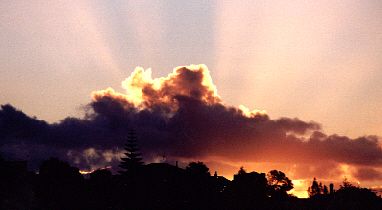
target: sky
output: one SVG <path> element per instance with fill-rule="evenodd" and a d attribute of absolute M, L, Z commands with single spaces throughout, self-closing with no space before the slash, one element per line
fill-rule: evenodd
<path fill-rule="evenodd" d="M 224 103 L 224 107 L 234 107 L 239 113 L 239 104 L 251 110 L 264 110 L 269 121 L 278 126 L 284 125 L 285 121 L 277 121 L 285 117 L 293 121 L 285 132 L 295 132 L 308 139 L 311 134 L 318 130 L 328 136 L 335 134 L 351 139 L 349 145 L 359 137 L 370 135 L 382 136 L 382 99 L 382 3 L 375 0 L 283 1 L 99 1 L 16 1 L 0 1 L 0 104 L 8 103 L 30 116 L 52 123 L 59 122 L 69 116 L 79 118 L 84 117 L 90 103 L 96 114 L 103 115 L 97 111 L 95 91 L 113 88 L 112 100 L 121 101 L 114 95 L 123 94 L 126 103 L 134 99 L 127 97 L 129 90 L 127 79 L 137 67 L 151 68 L 152 78 L 166 78 L 171 81 L 179 81 L 170 75 L 175 67 L 193 64 L 205 64 L 203 78 L 212 78 L 208 84 L 212 91 L 213 102 L 200 98 L 206 104 Z M 257 157 L 236 159 L 223 157 L 223 151 L 205 159 L 216 168 L 235 171 L 241 164 L 256 170 L 282 169 L 298 183 L 306 183 L 307 177 L 319 172 L 320 166 L 306 166 L 313 172 L 304 176 L 297 157 L 293 157 L 288 164 Z M 339 176 L 321 175 L 322 179 L 341 179 L 345 173 L 352 178 L 374 173 L 380 178 L 380 163 L 375 159 L 365 159 L 376 162 L 369 163 L 358 160 L 350 161 L 327 157 L 327 165 L 342 171 Z M 373 186 L 382 185 L 376 179 L 368 180 L 365 185 Z M 311 125 L 297 132 L 294 124 L 303 124 Z M 95 152 L 89 147 L 84 153 Z M 294 156 L 286 153 L 277 157 Z M 336 155 L 329 153 L 324 157 Z M 145 105 L 144 110 L 152 107 Z"/>

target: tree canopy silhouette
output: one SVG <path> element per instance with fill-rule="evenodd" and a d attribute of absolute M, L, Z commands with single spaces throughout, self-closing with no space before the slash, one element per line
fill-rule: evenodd
<path fill-rule="evenodd" d="M 227 187 L 227 191 L 229 201 L 229 205 L 228 209 L 253 209 L 256 205 L 260 210 L 267 198 L 267 181 L 265 173 L 258 173 L 254 171 L 247 173 L 242 166 L 236 175 L 234 175 L 234 178 L 230 185 Z"/>
<path fill-rule="evenodd" d="M 166 163 L 152 163 L 140 166 L 139 172 L 126 176 L 116 175 L 106 169 L 100 169 L 84 176 L 74 167 L 63 161 L 56 158 L 52 158 L 43 162 L 38 173 L 28 173 L 26 161 L 12 161 L 4 160 L 0 165 L 0 209 L 13 209 L 18 210 L 29 209 L 54 210 L 79 209 L 198 209 L 246 209 L 269 210 L 290 210 L 294 209 L 309 210 L 382 210 L 382 199 L 372 190 L 353 185 L 345 180 L 338 190 L 334 191 L 334 185 L 330 184 L 330 194 L 326 186 L 314 179 L 312 185 L 309 189 L 311 197 L 307 199 L 300 199 L 289 195 L 285 193 L 293 187 L 292 183 L 282 171 L 273 170 L 267 173 L 247 172 L 242 167 L 231 182 L 218 174 L 211 176 L 208 167 L 202 162 L 192 162 L 185 168 L 180 167 Z M 137 146 L 134 152 L 138 153 Z M 143 163 L 138 157 L 138 162 Z"/>
<path fill-rule="evenodd" d="M 62 161 L 57 158 L 50 158 L 42 163 L 39 170 L 39 175 L 36 192 L 38 199 L 39 204 L 41 205 L 42 209 L 73 209 L 73 206 L 80 208 L 84 207 L 82 202 L 83 198 L 83 192 L 84 180 L 83 176 L 79 173 L 79 169 L 71 166 L 66 162 Z"/>
<path fill-rule="evenodd" d="M 293 189 L 293 184 L 291 180 L 281 171 L 276 170 L 272 170 L 268 172 L 267 177 L 270 193 L 271 196 L 285 196 L 287 195 L 287 191 L 289 191 Z"/>
<path fill-rule="evenodd" d="M 202 162 L 198 161 L 199 162 L 190 162 L 188 166 L 186 167 L 186 171 L 194 175 L 206 176 L 210 176 L 210 172 L 208 167 Z"/>

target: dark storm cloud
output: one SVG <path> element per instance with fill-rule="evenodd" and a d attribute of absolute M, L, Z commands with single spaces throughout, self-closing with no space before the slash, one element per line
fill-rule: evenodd
<path fill-rule="evenodd" d="M 320 125 L 314 122 L 307 122 L 294 118 L 270 119 L 268 115 L 260 111 L 251 111 L 225 105 L 220 98 L 205 66 L 179 67 L 167 77 L 153 80 L 148 73 L 138 68 L 123 84 L 127 94 L 118 93 L 111 89 L 93 92 L 93 100 L 88 106 L 89 110 L 84 119 L 68 118 L 58 123 L 50 124 L 27 116 L 10 105 L 2 105 L 0 112 L 0 144 L 2 153 L 7 157 L 27 159 L 34 163 L 50 156 L 57 156 L 81 167 L 103 167 L 108 164 L 116 165 L 128 131 L 134 128 L 139 136 L 139 143 L 147 160 L 153 160 L 165 154 L 169 159 L 183 158 L 200 159 L 212 156 L 231 161 L 260 161 L 294 163 L 320 163 L 324 162 L 376 166 L 382 163 L 382 151 L 376 136 L 367 136 L 354 139 L 345 136 L 327 135 L 320 130 Z"/>
<path fill-rule="evenodd" d="M 377 170 L 373 168 L 367 167 L 362 167 L 357 170 L 357 171 L 354 175 L 358 180 L 363 181 L 370 181 L 381 180 L 382 178 L 382 172 Z"/>

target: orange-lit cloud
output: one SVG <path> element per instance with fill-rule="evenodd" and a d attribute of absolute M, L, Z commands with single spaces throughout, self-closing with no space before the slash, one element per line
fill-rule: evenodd
<path fill-rule="evenodd" d="M 0 111 L 1 148 L 7 155 L 15 157 L 25 154 L 37 161 L 46 157 L 39 151 L 49 149 L 51 155 L 59 156 L 88 171 L 101 167 L 112 166 L 116 170 L 127 132 L 131 129 L 135 129 L 139 137 L 139 144 L 147 162 L 157 161 L 165 156 L 167 161 L 172 162 L 178 160 L 183 163 L 192 160 L 202 160 L 209 164 L 212 170 L 229 177 L 241 166 L 251 170 L 266 172 L 273 169 L 283 170 L 296 184 L 295 194 L 302 196 L 307 194 L 303 190 L 312 178 L 316 177 L 326 185 L 332 180 L 337 184 L 345 177 L 359 183 L 364 183 L 370 186 L 377 184 L 375 180 L 381 177 L 382 150 L 380 146 L 380 139 L 376 136 L 365 136 L 357 138 L 325 134 L 318 123 L 312 121 L 308 122 L 293 118 L 271 119 L 265 111 L 257 110 L 252 111 L 243 106 L 236 107 L 226 105 L 220 96 L 205 65 L 192 65 L 175 68 L 167 77 L 152 78 L 151 69 L 136 68 L 128 78 L 121 83 L 126 92 L 121 93 L 109 88 L 92 93 L 92 101 L 88 106 L 88 111 L 84 119 L 68 118 L 56 124 L 51 124 L 31 118 L 9 105 L 4 105 Z"/>
<path fill-rule="evenodd" d="M 217 89 L 213 83 L 208 68 L 204 65 L 193 65 L 185 67 L 177 67 L 166 77 L 152 79 L 152 74 L 151 69 L 144 70 L 142 67 L 137 67 L 127 79 L 122 82 L 122 87 L 126 90 L 125 94 L 117 93 L 111 88 L 107 88 L 106 90 L 96 91 L 92 93 L 92 97 L 95 102 L 105 96 L 113 98 L 117 100 L 124 101 L 133 105 L 140 110 L 147 109 L 151 109 L 158 105 L 171 107 L 173 112 L 177 110 L 175 97 L 180 95 L 190 97 L 208 104 L 212 104 L 219 103 L 221 100 L 217 93 Z"/>
<path fill-rule="evenodd" d="M 318 125 L 308 123 L 295 119 L 284 118 L 274 121 L 269 120 L 265 111 L 259 110 L 250 110 L 241 104 L 238 108 L 225 106 L 218 94 L 210 76 L 207 67 L 202 65 L 195 65 L 187 67 L 177 67 L 167 77 L 152 79 L 150 69 L 137 68 L 122 84 L 126 92 L 122 94 L 111 90 L 93 92 L 93 99 L 95 103 L 105 97 L 110 97 L 121 102 L 125 101 L 139 110 L 151 110 L 157 107 L 168 107 L 171 113 L 176 113 L 179 109 L 179 96 L 194 99 L 207 107 L 221 107 L 226 113 L 239 114 L 239 119 L 232 119 L 247 129 L 255 130 L 259 127 L 264 126 L 257 132 L 251 133 L 236 132 L 221 135 L 217 134 L 229 130 L 241 130 L 240 128 L 230 127 L 220 128 L 216 125 L 226 123 L 227 119 L 223 117 L 215 120 L 210 120 L 222 115 L 218 113 L 214 114 L 210 119 L 204 119 L 204 113 L 198 113 L 193 109 L 191 118 L 198 118 L 194 125 L 186 124 L 183 138 L 196 138 L 201 139 L 191 144 L 203 144 L 200 146 L 187 144 L 187 140 L 183 140 L 184 147 L 195 147 L 201 150 L 206 150 L 206 154 L 198 152 L 185 156 L 189 158 L 195 155 L 210 164 L 213 170 L 217 170 L 224 175 L 230 177 L 243 164 L 253 170 L 268 171 L 272 169 L 271 167 L 282 169 L 295 179 L 296 186 L 293 193 L 301 197 L 307 197 L 306 190 L 312 177 L 319 177 L 326 185 L 331 181 L 337 182 L 345 177 L 359 183 L 358 178 L 369 179 L 368 174 L 363 176 L 363 170 L 349 169 L 351 164 L 373 164 L 366 157 L 373 159 L 379 156 L 376 160 L 380 161 L 381 151 L 376 137 L 365 137 L 357 139 L 352 139 L 335 135 L 331 136 L 322 133 Z M 252 121 L 252 129 L 250 125 L 239 121 L 254 119 L 262 119 L 266 122 L 272 122 L 278 125 L 269 129 L 260 122 Z M 206 132 L 203 136 L 194 133 L 193 128 L 201 132 L 205 130 L 213 130 Z M 174 156 L 179 159 L 187 152 L 175 152 Z M 250 164 L 254 161 L 261 161 L 263 164 Z M 212 144 L 206 144 L 202 141 L 215 142 Z M 366 155 L 366 151 L 371 152 L 374 155 Z M 314 131 L 310 137 L 307 131 Z M 196 120 L 187 118 L 185 122 Z M 274 135 L 281 130 L 282 135 Z M 354 155 L 351 150 L 359 150 Z M 208 129 L 212 125 L 216 130 Z M 378 177 L 377 172 L 372 174 Z M 213 109 L 208 113 L 214 113 Z M 304 137 L 298 137 L 301 133 Z M 259 131 L 261 135 L 256 136 Z M 186 110 L 191 108 L 186 106 Z M 182 149 L 175 146 L 178 150 Z"/>
<path fill-rule="evenodd" d="M 320 126 L 313 122 L 305 122 L 297 119 L 283 118 L 271 121 L 264 111 L 257 110 L 251 111 L 242 105 L 237 108 L 224 105 L 209 74 L 207 67 L 203 65 L 193 65 L 175 68 L 173 72 L 166 77 L 152 79 L 150 69 L 137 68 L 122 84 L 126 92 L 118 93 L 109 88 L 105 90 L 93 92 L 93 107 L 98 114 L 106 114 L 109 105 L 107 101 L 112 101 L 120 106 L 116 110 L 122 107 L 122 111 L 134 110 L 138 113 L 147 112 L 154 116 L 158 114 L 166 121 L 175 121 L 180 120 L 178 124 L 184 124 L 181 132 L 189 139 L 195 138 L 206 139 L 202 148 L 208 151 L 210 146 L 215 148 L 207 154 L 230 159 L 237 159 L 246 158 L 250 160 L 259 161 L 302 162 L 307 161 L 316 162 L 318 157 L 343 163 L 370 164 L 371 159 L 380 161 L 380 149 L 377 137 L 370 136 L 353 139 L 343 136 L 328 136 L 320 131 Z M 227 144 L 232 145 L 237 151 L 231 154 L 226 154 Z M 358 155 L 352 154 L 355 148 L 359 148 Z M 342 149 L 338 151 L 332 151 L 337 147 Z M 201 149 L 197 154 L 205 154 Z M 280 156 L 287 156 L 281 160 Z M 184 139 L 178 141 L 188 142 Z M 368 151 L 368 156 L 364 151 Z M 219 134 L 224 131 L 223 135 Z"/>

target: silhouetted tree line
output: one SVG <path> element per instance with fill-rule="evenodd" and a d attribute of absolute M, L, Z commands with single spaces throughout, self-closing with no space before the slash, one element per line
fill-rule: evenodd
<path fill-rule="evenodd" d="M 282 210 L 359 210 L 363 209 L 374 210 L 382 210 L 382 199 L 369 189 L 357 187 L 345 180 L 338 190 L 334 190 L 332 183 L 329 188 L 314 179 L 308 190 L 310 198 L 306 199 L 300 199 L 287 193 L 294 187 L 292 182 L 282 171 L 274 170 L 267 173 L 247 172 L 244 168 L 240 168 L 231 181 L 215 173 L 211 175 L 208 167 L 202 162 L 192 162 L 184 169 L 177 166 L 165 163 L 156 163 L 144 164 L 137 143 L 137 137 L 132 131 L 125 146 L 126 154 L 121 160 L 119 174 L 112 174 L 108 169 L 100 169 L 91 173 L 86 178 L 80 173 L 78 168 L 72 167 L 67 163 L 56 158 L 51 158 L 43 162 L 40 167 L 38 173 L 29 172 L 25 161 L 6 161 L 0 158 L 0 209 L 63 210 L 82 209 L 117 209 L 247 209 Z"/>

